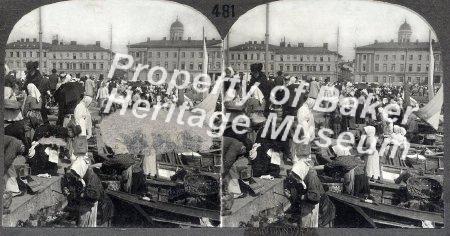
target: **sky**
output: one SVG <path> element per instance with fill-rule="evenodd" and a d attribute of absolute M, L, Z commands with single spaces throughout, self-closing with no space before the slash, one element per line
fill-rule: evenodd
<path fill-rule="evenodd" d="M 398 28 L 406 20 L 412 27 L 412 41 L 428 41 L 430 25 L 414 12 L 400 6 L 377 2 L 360 0 L 282 0 L 282 1 L 270 3 L 269 31 L 271 44 L 279 44 L 282 38 L 286 37 L 286 42 L 295 45 L 303 43 L 307 46 L 321 46 L 327 42 L 330 49 L 335 51 L 337 47 L 337 31 L 339 27 L 339 53 L 343 55 L 345 60 L 352 60 L 354 56 L 354 47 L 370 44 L 376 40 L 380 42 L 393 40 L 397 41 Z M 51 42 L 52 36 L 57 34 L 64 42 L 75 41 L 85 44 L 91 44 L 100 39 L 104 48 L 109 48 L 110 40 L 110 29 L 112 24 L 113 46 L 113 51 L 126 53 L 126 44 L 146 41 L 147 37 L 153 39 L 161 39 L 169 36 L 170 25 L 178 18 L 184 24 L 184 36 L 194 39 L 201 39 L 203 26 L 207 38 L 221 38 L 214 26 L 207 18 L 191 7 L 171 2 L 160 0 L 149 1 L 141 0 L 131 0 L 127 1 L 113 0 L 107 2 L 100 0 L 73 0 L 75 1 L 57 3 L 42 7 L 43 37 L 44 42 Z M 233 46 L 250 40 L 255 41 L 264 41 L 265 27 L 265 6 L 261 5 L 252 9 L 238 19 L 230 30 L 230 45 Z M 15 26 L 7 42 L 12 42 L 22 38 L 38 38 L 38 11 L 37 9 L 24 16 Z M 431 38 L 436 38 L 433 32 Z"/>

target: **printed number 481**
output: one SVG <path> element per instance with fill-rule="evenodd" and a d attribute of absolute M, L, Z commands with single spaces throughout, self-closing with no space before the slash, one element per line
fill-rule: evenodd
<path fill-rule="evenodd" d="M 221 5 L 221 8 L 219 4 L 218 4 L 216 5 L 215 5 L 212 12 L 215 17 L 220 17 L 227 18 L 231 16 L 231 17 L 235 17 L 234 5 Z"/>

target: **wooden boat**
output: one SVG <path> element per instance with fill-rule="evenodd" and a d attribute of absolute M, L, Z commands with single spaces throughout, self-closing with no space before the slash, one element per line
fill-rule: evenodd
<path fill-rule="evenodd" d="M 371 195 L 374 201 L 365 201 L 364 199 L 349 195 L 342 192 L 342 188 L 331 188 L 327 193 L 330 198 L 336 206 L 337 211 L 336 221 L 334 225 L 337 227 L 360 227 L 383 228 L 389 227 L 402 228 L 422 228 L 424 222 L 431 223 L 438 228 L 443 227 L 444 221 L 443 213 L 424 211 L 408 208 L 403 206 L 408 198 L 406 186 L 397 184 L 382 182 L 370 182 Z M 320 176 L 325 185 L 330 186 L 330 184 L 325 182 L 330 181 L 330 178 Z M 362 217 L 355 217 L 357 215 Z"/>

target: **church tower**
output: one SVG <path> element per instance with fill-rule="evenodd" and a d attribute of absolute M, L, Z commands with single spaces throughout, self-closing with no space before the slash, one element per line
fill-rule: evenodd
<path fill-rule="evenodd" d="M 170 31 L 170 39 L 173 40 L 181 40 L 183 39 L 184 27 L 182 23 L 178 20 L 178 16 L 175 22 L 171 24 Z"/>
<path fill-rule="evenodd" d="M 411 37 L 412 33 L 411 26 L 405 21 L 400 27 L 398 33 L 398 41 L 399 43 L 410 42 Z"/>

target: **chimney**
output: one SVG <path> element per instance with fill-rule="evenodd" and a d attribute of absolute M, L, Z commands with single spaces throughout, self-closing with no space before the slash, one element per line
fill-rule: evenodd
<path fill-rule="evenodd" d="M 243 43 L 246 45 L 249 43 L 247 42 Z"/>
<path fill-rule="evenodd" d="M 24 40 L 25 39 L 21 38 L 21 42 L 24 42 Z"/>
<path fill-rule="evenodd" d="M 248 44 L 252 44 L 252 41 L 249 41 Z"/>
<path fill-rule="evenodd" d="M 70 45 L 77 45 L 77 42 L 75 41 L 70 41 Z"/>
<path fill-rule="evenodd" d="M 392 43 L 395 41 L 393 40 L 389 41 Z"/>
<path fill-rule="evenodd" d="M 17 42 L 20 42 L 20 40 L 17 40 Z"/>
<path fill-rule="evenodd" d="M 100 45 L 100 41 L 96 41 L 95 44 L 95 45 L 100 47 L 101 43 Z"/>
<path fill-rule="evenodd" d="M 261 41 L 261 44 L 265 44 L 265 41 Z"/>
<path fill-rule="evenodd" d="M 191 37 L 188 37 L 188 41 L 191 41 Z"/>
<path fill-rule="evenodd" d="M 163 40 L 166 40 L 166 37 L 163 37 Z"/>
<path fill-rule="evenodd" d="M 215 39 L 216 38 L 212 38 L 213 42 Z"/>
<path fill-rule="evenodd" d="M 298 43 L 298 47 L 304 47 L 304 43 Z"/>
<path fill-rule="evenodd" d="M 286 46 L 285 42 L 280 42 L 280 47 L 285 47 Z"/>
<path fill-rule="evenodd" d="M 63 45 L 63 42 L 61 40 L 60 45 Z"/>
<path fill-rule="evenodd" d="M 33 42 L 37 42 L 37 39 L 35 38 L 33 38 Z"/>
<path fill-rule="evenodd" d="M 254 44 L 257 44 L 257 41 L 254 41 Z"/>
<path fill-rule="evenodd" d="M 417 40 L 416 38 L 416 44 L 420 43 L 419 42 L 418 38 Z"/>
<path fill-rule="evenodd" d="M 58 45 L 58 40 L 57 39 L 53 39 L 52 41 L 52 45 Z"/>
<path fill-rule="evenodd" d="M 150 37 L 147 37 L 147 42 L 150 42 Z"/>
<path fill-rule="evenodd" d="M 323 43 L 323 48 L 328 49 L 328 43 Z"/>
<path fill-rule="evenodd" d="M 435 44 L 435 39 L 432 39 L 432 44 Z"/>
<path fill-rule="evenodd" d="M 291 44 L 289 42 L 287 47 L 291 47 Z"/>
<path fill-rule="evenodd" d="M 375 39 L 374 44 L 377 44 L 378 42 L 378 40 L 376 40 Z"/>
<path fill-rule="evenodd" d="M 26 42 L 29 42 L 29 38 L 26 38 Z"/>

